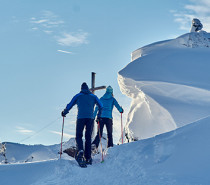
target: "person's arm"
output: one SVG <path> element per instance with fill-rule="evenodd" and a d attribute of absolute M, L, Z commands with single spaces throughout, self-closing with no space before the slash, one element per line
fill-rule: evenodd
<path fill-rule="evenodd" d="M 119 105 L 116 99 L 114 97 L 114 104 L 116 108 L 117 108 L 120 113 L 123 113 L 124 112 L 123 108 Z"/>
<path fill-rule="evenodd" d="M 62 115 L 63 116 L 65 117 L 66 114 L 68 114 L 70 109 L 76 104 L 77 100 L 77 99 L 80 94 L 76 94 L 78 95 L 75 95 L 72 99 L 69 104 L 67 104 L 66 108 L 63 110 Z"/>
<path fill-rule="evenodd" d="M 97 116 L 98 118 L 101 117 L 101 113 L 103 108 L 103 104 L 102 103 L 98 98 L 96 95 L 96 103 L 98 108 L 98 112 Z"/>

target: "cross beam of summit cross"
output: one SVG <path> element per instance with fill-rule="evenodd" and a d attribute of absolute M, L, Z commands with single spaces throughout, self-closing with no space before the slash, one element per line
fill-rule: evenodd
<path fill-rule="evenodd" d="M 106 89 L 106 86 L 103 86 L 95 87 L 95 77 L 96 73 L 94 72 L 92 72 L 91 79 L 91 87 L 90 91 L 94 94 L 96 90 Z"/>

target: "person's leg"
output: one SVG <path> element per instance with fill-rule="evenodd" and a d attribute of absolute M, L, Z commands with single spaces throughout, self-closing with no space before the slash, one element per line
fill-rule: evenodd
<path fill-rule="evenodd" d="M 83 150 L 84 150 L 83 147 L 83 139 L 82 141 L 84 127 L 85 125 L 85 120 L 83 119 L 79 119 L 77 120 L 76 129 L 76 141 L 77 149 L 78 151 Z"/>
<path fill-rule="evenodd" d="M 99 130 L 98 128 L 97 134 L 93 142 L 91 143 L 94 144 L 96 145 L 96 148 L 98 148 L 100 140 L 99 135 Z M 103 132 L 104 122 L 102 117 L 99 122 L 100 126 L 100 135 L 102 138 Z M 98 124 L 97 125 L 98 127 Z"/>
<path fill-rule="evenodd" d="M 113 147 L 113 138 L 112 134 L 113 130 L 113 123 L 112 119 L 106 119 L 106 123 L 104 124 L 106 124 L 107 134 L 107 147 Z"/>
<path fill-rule="evenodd" d="M 86 160 L 90 159 L 91 157 L 91 139 L 93 128 L 94 121 L 95 120 L 91 119 L 86 118 L 85 121 L 86 119 L 85 124 L 86 128 L 85 133 L 85 156 Z"/>

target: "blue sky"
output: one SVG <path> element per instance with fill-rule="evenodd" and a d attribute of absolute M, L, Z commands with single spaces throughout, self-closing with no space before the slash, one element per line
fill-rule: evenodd
<path fill-rule="evenodd" d="M 115 97 L 126 110 L 124 117 L 124 124 L 126 121 L 126 114 L 129 108 L 128 106 L 129 102 L 128 98 L 121 94 L 117 81 L 117 73 L 130 62 L 130 56 L 131 52 L 143 46 L 157 41 L 171 39 L 185 33 L 189 32 L 192 18 L 196 17 L 200 19 L 204 26 L 203 30 L 210 31 L 210 2 L 207 0 L 196 1 L 192 0 L 163 0 L 159 1 L 153 0 L 108 0 L 104 1 L 92 0 L 79 0 L 75 1 L 69 0 L 39 0 L 33 1 L 25 0 L 15 1 L 10 0 L 6 1 L 1 1 L 0 12 L 0 20 L 1 24 L 0 35 L 0 76 L 1 88 L 0 95 L 1 99 L 0 108 L 1 115 L 0 120 L 0 141 L 6 141 L 30 144 L 52 144 L 60 142 L 60 134 L 62 121 L 60 113 L 75 94 L 79 92 L 81 83 L 85 81 L 90 85 L 90 77 L 92 71 L 96 72 L 96 85 L 113 85 Z M 64 140 L 68 139 L 70 135 L 74 135 L 76 109 L 73 109 L 66 118 L 65 123 L 65 135 Z M 99 97 L 105 92 L 101 91 L 96 93 Z"/>

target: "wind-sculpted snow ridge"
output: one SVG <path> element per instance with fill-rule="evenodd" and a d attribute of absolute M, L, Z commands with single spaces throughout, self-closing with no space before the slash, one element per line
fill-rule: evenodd
<path fill-rule="evenodd" d="M 144 139 L 166 132 L 195 121 L 201 118 L 209 115 L 210 109 L 210 40 L 210 34 L 203 31 L 185 34 L 175 39 L 159 42 L 140 48 L 132 53 L 132 62 L 119 72 L 118 81 L 122 92 L 132 99 L 131 107 L 128 116 L 125 131 L 127 139 L 132 140 Z"/>

